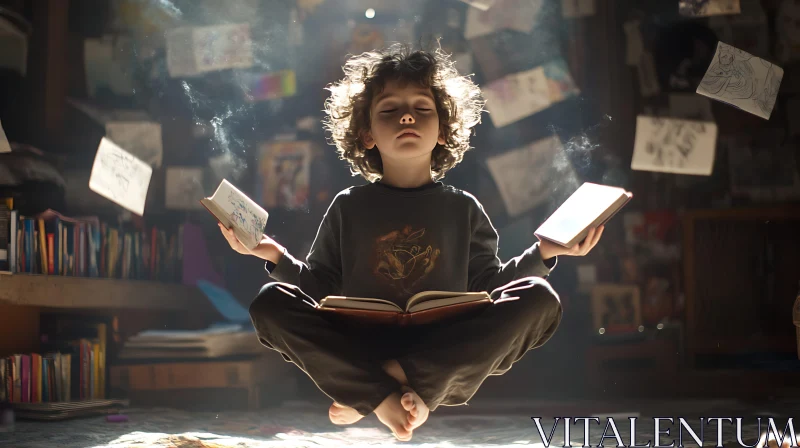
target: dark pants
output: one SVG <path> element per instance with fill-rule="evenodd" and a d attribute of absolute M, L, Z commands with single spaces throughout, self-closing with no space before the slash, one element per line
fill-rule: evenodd
<path fill-rule="evenodd" d="M 428 325 L 399 328 L 359 328 L 334 319 L 314 308 L 315 301 L 294 285 L 276 282 L 265 285 L 250 307 L 251 318 L 261 343 L 279 352 L 286 361 L 293 362 L 313 380 L 319 389 L 336 402 L 354 408 L 362 415 L 369 415 L 389 394 L 400 390 L 400 384 L 382 370 L 382 362 L 394 358 L 400 363 L 412 388 L 433 412 L 439 405 L 452 406 L 465 404 L 475 393 L 488 376 L 503 374 L 530 349 L 540 347 L 553 335 L 561 320 L 562 310 L 559 297 L 546 280 L 538 277 L 528 277 L 510 283 L 491 292 L 494 303 L 476 315 Z"/>

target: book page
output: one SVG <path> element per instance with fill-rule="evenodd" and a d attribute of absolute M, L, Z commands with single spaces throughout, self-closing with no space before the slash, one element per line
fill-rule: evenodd
<path fill-rule="evenodd" d="M 711 175 L 715 157 L 717 134 L 717 125 L 713 122 L 708 122 L 644 116 L 638 116 L 637 121 L 635 143 L 631 166 L 632 170 L 638 170 L 695 175 Z"/>
<path fill-rule="evenodd" d="M 741 13 L 740 0 L 679 0 L 679 13 L 684 16 L 695 17 L 704 17 L 716 15 L 737 14 Z"/>
<path fill-rule="evenodd" d="M 784 72 L 782 68 L 722 42 L 719 42 L 713 60 L 701 82 L 698 86 L 696 92 L 707 97 L 726 103 L 765 119 L 769 119 L 775 103 Z"/>
<path fill-rule="evenodd" d="M 242 69 L 251 67 L 253 63 L 252 45 L 249 23 L 199 27 L 194 29 L 192 34 L 193 50 L 195 61 L 195 66 L 198 72 L 206 72 L 238 68 Z"/>
<path fill-rule="evenodd" d="M 162 136 L 162 128 L 160 123 L 144 121 L 137 122 L 127 121 L 112 121 L 106 124 L 106 137 L 138 158 L 156 168 L 161 166 L 163 157 Z"/>
<path fill-rule="evenodd" d="M 147 193 L 153 170 L 149 165 L 124 150 L 107 138 L 103 138 L 98 148 L 89 181 L 89 188 L 104 197 L 116 203 L 126 209 L 141 216 L 143 214 Z"/>
<path fill-rule="evenodd" d="M 240 191 L 226 180 L 224 179 L 211 199 L 225 214 L 230 220 L 235 231 L 238 230 L 237 235 L 241 242 L 250 248 L 254 248 L 261 239 L 268 217 L 268 213 L 251 199 Z"/>
<path fill-rule="evenodd" d="M 412 312 L 460 303 L 481 300 L 489 297 L 488 293 L 484 292 L 458 292 L 436 291 L 426 291 L 414 295 L 408 301 L 406 305 L 406 311 Z"/>
<path fill-rule="evenodd" d="M 0 122 L 0 153 L 8 153 L 12 151 L 8 140 L 2 126 L 2 122 Z"/>
<path fill-rule="evenodd" d="M 336 296 L 327 296 L 320 301 L 320 308 L 342 308 L 367 310 L 382 311 L 403 312 L 401 308 L 392 302 L 382 299 Z"/>
<path fill-rule="evenodd" d="M 586 182 L 582 185 L 537 229 L 536 234 L 561 244 L 566 244 L 584 231 L 619 199 L 624 195 L 624 190 L 620 188 L 601 185 Z"/>

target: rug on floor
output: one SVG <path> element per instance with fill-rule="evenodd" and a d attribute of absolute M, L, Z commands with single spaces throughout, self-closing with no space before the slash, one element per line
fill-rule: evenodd
<path fill-rule="evenodd" d="M 530 415 L 520 412 L 503 415 L 456 414 L 433 415 L 425 425 L 416 431 L 411 442 L 397 442 L 386 429 L 373 415 L 350 427 L 335 426 L 328 421 L 326 410 L 317 407 L 277 407 L 258 412 L 230 412 L 218 413 L 181 411 L 168 409 L 130 409 L 125 411 L 129 421 L 121 423 L 112 423 L 99 416 L 58 422 L 17 421 L 13 432 L 0 433 L 0 445 L 18 448 L 56 447 L 61 448 L 204 448 L 252 447 L 256 448 L 372 446 L 443 447 L 499 447 L 542 446 L 541 439 Z M 742 438 L 751 445 L 759 436 L 755 418 L 743 420 L 752 423 L 744 426 Z M 636 442 L 641 445 L 653 439 L 653 424 L 643 424 L 637 428 Z M 725 425 L 724 446 L 739 446 L 735 428 Z M 727 409 L 701 414 L 707 416 L 755 415 L 744 410 Z M 574 425 L 570 438 L 573 446 L 581 446 L 583 441 L 582 423 Z M 630 438 L 628 426 L 618 424 L 629 420 L 623 416 L 615 418 L 622 441 L 627 445 Z M 554 433 L 552 447 L 563 447 L 563 422 Z M 591 432 L 591 444 L 596 445 L 605 425 L 605 420 L 601 426 L 593 426 Z M 715 446 L 716 428 L 706 427 L 706 446 Z M 553 419 L 543 419 L 542 424 L 548 433 L 553 424 Z M 677 436 L 673 430 L 672 437 L 662 437 L 662 443 L 667 445 Z M 605 446 L 616 446 L 615 439 L 606 439 Z M 653 422 L 644 413 L 639 422 Z M 697 446 L 685 437 L 683 442 L 690 447 Z M 786 423 L 784 418 L 779 425 L 781 430 Z M 686 411 L 686 418 L 693 413 Z M 678 416 L 674 413 L 661 415 Z"/>

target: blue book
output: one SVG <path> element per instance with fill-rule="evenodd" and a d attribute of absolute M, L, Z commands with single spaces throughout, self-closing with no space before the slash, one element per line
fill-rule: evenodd
<path fill-rule="evenodd" d="M 41 374 L 42 388 L 42 402 L 49 402 L 50 393 L 49 392 L 49 366 L 50 360 L 42 356 L 42 370 Z"/>

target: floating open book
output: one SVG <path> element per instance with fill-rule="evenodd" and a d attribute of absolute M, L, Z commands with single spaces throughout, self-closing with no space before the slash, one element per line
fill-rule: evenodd
<path fill-rule="evenodd" d="M 371 324 L 403 325 L 416 325 L 429 323 L 480 309 L 492 303 L 490 296 L 485 292 L 465 292 L 425 291 L 414 295 L 407 301 L 405 309 L 390 301 L 381 299 L 337 296 L 328 296 L 321 300 L 318 309 Z"/>
<path fill-rule="evenodd" d="M 586 182 L 573 193 L 534 233 L 538 237 L 555 243 L 565 247 L 572 247 L 583 240 L 587 235 L 590 228 L 605 225 L 632 197 L 632 193 L 620 188 Z"/>
<path fill-rule="evenodd" d="M 255 248 L 261 240 L 268 217 L 268 213 L 251 199 L 227 181 L 223 179 L 213 196 L 199 200 L 201 204 L 212 213 L 225 228 L 233 228 L 234 233 L 241 243 L 249 249 Z"/>

